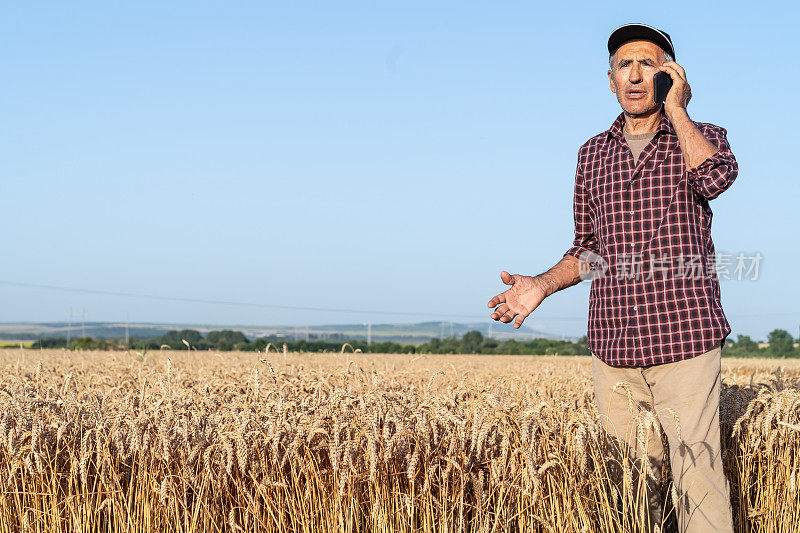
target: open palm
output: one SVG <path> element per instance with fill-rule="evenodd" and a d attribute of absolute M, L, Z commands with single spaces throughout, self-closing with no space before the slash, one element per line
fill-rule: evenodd
<path fill-rule="evenodd" d="M 508 290 L 493 297 L 488 303 L 489 308 L 497 308 L 489 315 L 492 319 L 507 323 L 514 321 L 514 328 L 519 328 L 523 322 L 540 304 L 545 299 L 546 295 L 538 281 L 530 276 L 512 275 L 505 271 L 501 271 L 501 279 L 504 284 L 512 286 Z"/>

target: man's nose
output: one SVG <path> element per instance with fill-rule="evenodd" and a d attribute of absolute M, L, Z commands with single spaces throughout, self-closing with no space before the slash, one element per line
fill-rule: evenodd
<path fill-rule="evenodd" d="M 636 83 L 640 82 L 642 78 L 641 74 L 641 70 L 638 64 L 635 62 L 630 71 L 629 80 L 632 82 Z"/>

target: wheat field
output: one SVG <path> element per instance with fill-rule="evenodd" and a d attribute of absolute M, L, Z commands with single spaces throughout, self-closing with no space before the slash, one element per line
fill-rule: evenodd
<path fill-rule="evenodd" d="M 295 532 L 361 531 L 432 532 L 630 532 L 643 530 L 644 502 L 638 496 L 636 466 L 613 462 L 593 399 L 589 357 L 523 356 L 227 353 L 201 352 L 81 352 L 4 349 L 0 359 L 0 531 L 240 531 Z M 798 452 L 800 444 L 800 361 L 724 360 L 721 414 L 725 468 L 730 480 L 736 531 L 796 532 L 800 519 Z M 662 484 L 666 507 L 660 530 L 669 531 L 672 501 L 678 498 L 665 467 Z M 661 438 L 660 429 L 642 422 L 638 428 L 650 438 Z"/>

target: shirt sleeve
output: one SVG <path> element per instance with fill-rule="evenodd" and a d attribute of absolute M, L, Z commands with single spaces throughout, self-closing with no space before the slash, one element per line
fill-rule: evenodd
<path fill-rule="evenodd" d="M 704 136 L 718 148 L 717 152 L 705 160 L 695 168 L 686 171 L 687 181 L 694 192 L 700 196 L 709 200 L 714 199 L 731 186 L 738 174 L 738 164 L 732 152 L 726 136 L 727 132 L 724 128 L 713 126 L 703 131 Z"/>
<path fill-rule="evenodd" d="M 600 254 L 598 241 L 595 235 L 589 211 L 588 197 L 584 177 L 581 166 L 581 157 L 579 153 L 575 179 L 573 208 L 574 214 L 575 234 L 573 245 L 565 252 L 564 256 L 571 255 L 580 259 L 585 260 L 593 256 L 589 252 L 599 255 Z"/>

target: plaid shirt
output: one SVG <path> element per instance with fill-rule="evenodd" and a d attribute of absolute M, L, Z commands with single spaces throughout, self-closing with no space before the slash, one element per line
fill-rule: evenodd
<path fill-rule="evenodd" d="M 588 342 L 591 352 L 607 364 L 614 366 L 648 366 L 690 358 L 711 350 L 732 331 L 721 306 L 714 247 L 710 234 L 712 213 L 709 202 L 731 186 L 738 173 L 738 166 L 727 140 L 725 128 L 707 123 L 694 122 L 703 135 L 720 150 L 693 170 L 686 170 L 677 135 L 664 112 L 654 139 L 642 152 L 636 165 L 623 135 L 624 113 L 620 114 L 608 130 L 589 139 L 579 150 L 574 193 L 575 240 L 565 254 L 580 258 L 591 268 L 580 275 L 585 279 L 592 279 L 589 302 Z"/>

